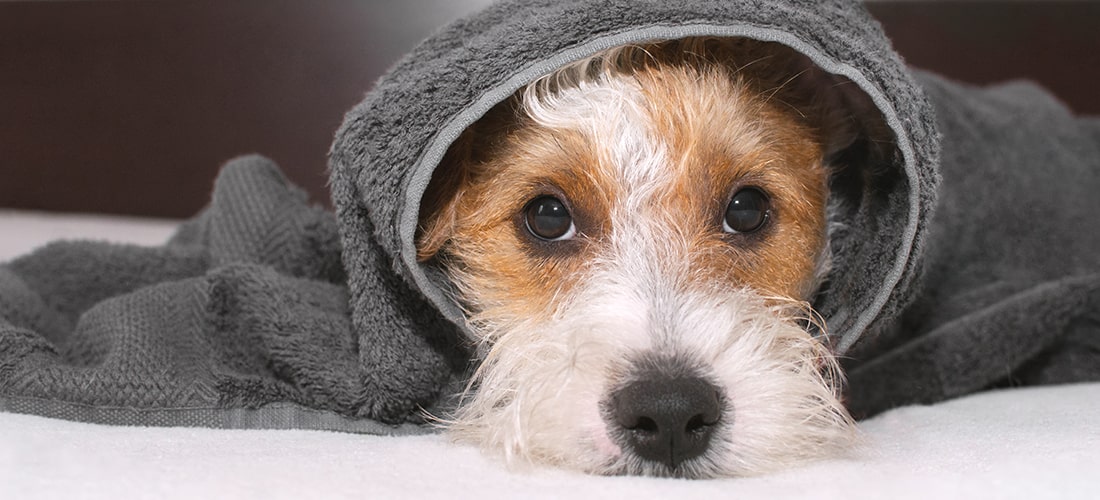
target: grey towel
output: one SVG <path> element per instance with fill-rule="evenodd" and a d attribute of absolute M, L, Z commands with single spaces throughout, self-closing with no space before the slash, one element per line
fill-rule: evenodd
<path fill-rule="evenodd" d="M 288 184 L 273 163 L 257 156 L 229 162 L 220 174 L 210 207 L 182 227 L 164 247 L 146 248 L 102 242 L 56 242 L 0 268 L 0 409 L 102 423 L 223 427 L 316 428 L 377 433 L 407 433 L 421 430 L 415 425 L 388 426 L 367 418 L 372 415 L 371 379 L 379 377 L 360 361 L 373 355 L 371 340 L 352 329 L 335 221 L 331 213 L 308 205 L 304 193 Z"/>
<path fill-rule="evenodd" d="M 942 180 L 925 255 L 924 276 L 915 301 L 878 336 L 866 339 L 850 353 L 848 405 L 859 415 L 868 415 L 902 404 L 929 403 L 996 386 L 1100 380 L 1100 218 L 1100 118 L 1076 118 L 1060 103 L 1034 84 L 1019 82 L 983 89 L 948 82 L 931 74 L 920 74 L 920 81 L 934 104 L 943 137 Z"/>
<path fill-rule="evenodd" d="M 885 157 L 851 154 L 833 183 L 833 195 L 843 200 L 842 230 L 834 234 L 835 268 L 814 304 L 827 320 L 827 341 L 844 360 L 849 373 L 848 404 L 858 414 L 870 414 L 899 404 L 934 401 L 997 385 L 1100 379 L 1098 310 L 1100 126 L 1095 119 L 1076 119 L 1045 93 L 1025 84 L 978 90 L 912 72 L 904 66 L 859 1 L 773 0 L 509 0 L 443 29 L 396 65 L 346 118 L 333 144 L 330 165 L 335 217 L 309 205 L 264 159 L 248 158 L 230 163 L 219 179 L 211 205 L 161 248 L 140 248 L 88 242 L 58 243 L 0 267 L 0 409 L 102 422 L 233 427 L 302 427 L 374 432 L 414 432 L 421 412 L 455 391 L 471 361 L 461 315 L 439 270 L 416 260 L 414 240 L 421 198 L 440 158 L 462 130 L 522 86 L 563 65 L 616 45 L 699 36 L 738 36 L 787 44 L 866 96 L 875 108 L 858 119 L 882 122 L 895 137 Z"/>

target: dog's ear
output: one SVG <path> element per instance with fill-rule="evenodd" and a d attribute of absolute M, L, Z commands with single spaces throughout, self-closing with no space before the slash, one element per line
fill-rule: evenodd
<path fill-rule="evenodd" d="M 456 231 L 460 202 L 471 185 L 484 179 L 489 173 L 485 169 L 499 153 L 502 140 L 517 128 L 519 93 L 494 108 L 464 131 L 448 150 L 440 164 L 436 169 L 422 199 L 421 204 L 416 242 L 418 260 L 422 262 L 430 260 L 444 250 Z"/>
<path fill-rule="evenodd" d="M 470 185 L 473 167 L 477 161 L 478 141 L 478 128 L 476 124 L 461 134 L 457 140 L 452 144 L 435 170 L 421 201 L 418 230 L 416 237 L 417 259 L 422 262 L 429 261 L 442 251 L 454 235 L 456 229 L 459 202 Z"/>
<path fill-rule="evenodd" d="M 833 165 L 840 158 L 853 156 L 852 149 L 867 149 L 861 155 L 871 158 L 882 158 L 893 145 L 893 135 L 869 96 L 854 83 L 842 76 L 825 73 L 814 66 L 810 79 L 817 90 L 814 95 L 815 105 L 818 111 L 817 126 L 821 137 L 825 162 Z"/>
<path fill-rule="evenodd" d="M 454 234 L 457 214 L 457 204 L 468 181 L 469 166 L 473 156 L 475 130 L 470 129 L 464 132 L 449 149 L 440 165 L 437 167 L 422 199 L 416 238 L 417 258 L 422 262 L 430 260 L 441 251 Z"/>
<path fill-rule="evenodd" d="M 841 158 L 863 157 L 868 159 L 884 157 L 893 146 L 893 135 L 871 98 L 855 83 L 843 76 L 826 72 L 805 56 L 782 46 L 774 67 L 783 74 L 794 75 L 784 82 L 786 100 L 796 106 L 817 132 L 823 149 L 823 156 L 827 164 L 834 164 Z"/>
<path fill-rule="evenodd" d="M 857 142 L 866 133 L 865 114 L 871 104 L 855 84 L 843 77 L 826 72 L 805 56 L 785 46 L 773 43 L 766 43 L 763 50 L 769 50 L 773 53 L 764 59 L 760 67 L 771 74 L 765 76 L 765 81 L 771 81 L 783 102 L 797 110 L 800 115 L 817 133 L 827 163 Z"/>
<path fill-rule="evenodd" d="M 844 76 L 828 73 L 804 56 L 782 46 L 769 69 L 788 76 L 773 79 L 781 88 L 781 99 L 795 108 L 817 134 L 822 148 L 823 161 L 834 169 L 877 165 L 890 155 L 894 148 L 894 135 L 870 97 L 857 85 Z"/>
<path fill-rule="evenodd" d="M 725 38 L 688 42 L 686 48 L 693 53 L 706 53 L 734 70 L 734 74 L 745 77 L 756 85 L 761 93 L 777 99 L 794 110 L 804 122 L 817 132 L 826 163 L 837 157 L 850 154 L 847 150 L 868 143 L 888 142 L 891 137 L 876 108 L 867 95 L 854 83 L 842 76 L 829 73 L 822 69 L 806 56 L 782 44 L 741 38 Z"/>

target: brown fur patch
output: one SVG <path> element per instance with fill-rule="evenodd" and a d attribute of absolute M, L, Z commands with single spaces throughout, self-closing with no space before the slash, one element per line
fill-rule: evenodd
<path fill-rule="evenodd" d="M 687 259 L 694 287 L 750 287 L 763 295 L 800 300 L 808 298 L 816 266 L 825 242 L 826 170 L 821 162 L 834 139 L 823 132 L 830 127 L 829 112 L 791 76 L 814 71 L 781 46 L 741 40 L 688 40 L 634 48 L 620 52 L 610 71 L 634 77 L 644 93 L 650 129 L 666 144 L 675 181 L 653 199 L 645 215 L 660 220 L 686 243 L 666 259 Z M 613 169 L 604 168 L 603 144 L 579 130 L 548 129 L 517 113 L 516 99 L 498 107 L 453 145 L 426 194 L 417 243 L 420 260 L 436 260 L 450 272 L 472 314 L 490 308 L 494 315 L 538 320 L 553 314 L 562 296 L 567 295 L 609 243 L 608 234 L 615 229 L 614 206 L 628 196 Z M 527 202 L 540 195 L 556 195 L 568 204 L 577 224 L 578 237 L 568 242 L 543 242 L 526 233 L 521 213 Z M 749 185 L 767 192 L 771 205 L 767 227 L 754 234 L 728 234 L 722 231 L 722 217 L 732 194 Z"/>
<path fill-rule="evenodd" d="M 827 173 L 822 164 L 822 150 L 812 129 L 798 122 L 784 107 L 766 99 L 747 82 L 744 74 L 732 76 L 714 67 L 673 66 L 648 69 L 636 75 L 652 105 L 653 123 L 657 124 L 659 136 L 669 139 L 676 181 L 660 202 L 660 212 L 675 220 L 671 223 L 684 233 L 694 235 L 693 246 L 688 252 L 701 282 L 725 282 L 731 286 L 747 285 L 763 294 L 799 300 L 806 299 L 825 236 L 825 207 L 827 192 Z M 744 187 L 761 188 L 770 198 L 769 224 L 757 234 L 731 235 L 721 231 L 721 218 L 732 194 Z"/>

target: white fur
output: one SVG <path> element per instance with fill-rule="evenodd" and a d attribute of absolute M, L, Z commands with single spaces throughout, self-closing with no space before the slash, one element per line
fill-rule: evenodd
<path fill-rule="evenodd" d="M 606 75 L 594 81 L 583 80 L 556 92 L 547 89 L 545 84 L 530 85 L 525 89 L 523 97 L 524 112 L 538 124 L 553 129 L 570 129 L 583 132 L 595 142 L 604 146 L 598 167 L 616 169 L 615 177 L 622 180 L 624 190 L 645 198 L 662 178 L 667 179 L 668 156 L 664 147 L 646 126 L 647 115 L 640 85 L 634 79 L 618 75 Z"/>
<path fill-rule="evenodd" d="M 554 464 L 597 473 L 625 473 L 703 477 L 755 474 L 836 454 L 853 440 L 854 426 L 836 397 L 837 365 L 825 348 L 798 325 L 809 307 L 761 297 L 749 289 L 731 290 L 716 283 L 701 282 L 689 267 L 689 243 L 663 215 L 651 209 L 653 197 L 671 186 L 667 147 L 648 126 L 639 84 L 627 76 L 605 74 L 591 79 L 575 75 L 530 86 L 523 99 L 526 113 L 544 127 L 577 129 L 604 146 L 597 168 L 612 168 L 627 195 L 612 211 L 612 232 L 602 255 L 590 263 L 580 286 L 568 297 L 561 297 L 557 310 L 545 321 L 512 316 L 478 300 L 477 291 L 465 286 L 461 270 L 451 270 L 463 299 L 475 313 L 469 318 L 471 328 L 485 343 L 486 354 L 469 392 L 448 428 L 455 437 L 501 453 L 511 462 L 531 461 Z M 630 361 L 650 352 L 686 360 L 723 391 L 728 404 L 707 452 L 674 471 L 640 459 L 615 441 L 601 412 L 601 404 L 630 371 Z M 573 71 L 584 76 L 591 68 L 581 64 Z"/>

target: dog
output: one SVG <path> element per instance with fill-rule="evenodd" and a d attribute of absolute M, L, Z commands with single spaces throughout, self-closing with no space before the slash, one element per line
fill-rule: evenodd
<path fill-rule="evenodd" d="M 509 462 L 528 461 L 562 466 L 599 474 L 634 474 L 696 478 L 758 474 L 848 452 L 859 435 L 838 394 L 843 379 L 810 303 L 830 271 L 830 221 L 829 180 L 837 155 L 862 132 L 830 89 L 842 87 L 798 54 L 778 44 L 740 39 L 698 38 L 614 48 L 561 69 L 529 85 L 487 114 L 454 143 L 426 193 L 417 238 L 418 259 L 439 266 L 449 277 L 480 350 L 481 362 L 457 411 L 445 424 L 454 437 L 503 455 Z"/>

